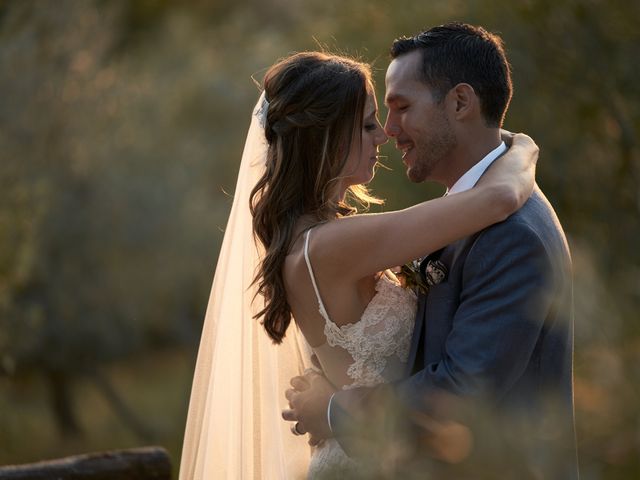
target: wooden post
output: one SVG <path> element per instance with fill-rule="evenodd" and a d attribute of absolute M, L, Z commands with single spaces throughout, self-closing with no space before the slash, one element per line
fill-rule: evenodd
<path fill-rule="evenodd" d="M 170 458 L 166 450 L 160 447 L 145 447 L 132 449 L 104 452 L 99 452 L 28 464 L 7 466 L 0 467 L 0 480 L 171 480 L 171 467 Z"/>

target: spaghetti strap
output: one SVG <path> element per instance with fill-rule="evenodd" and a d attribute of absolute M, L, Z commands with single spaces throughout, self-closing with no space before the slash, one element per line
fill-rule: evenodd
<path fill-rule="evenodd" d="M 320 295 L 309 257 L 308 250 L 310 233 L 312 229 L 306 230 L 305 236 L 304 255 L 310 276 L 316 295 L 318 301 L 319 309 L 320 313 L 326 321 L 330 321 L 329 317 Z"/>

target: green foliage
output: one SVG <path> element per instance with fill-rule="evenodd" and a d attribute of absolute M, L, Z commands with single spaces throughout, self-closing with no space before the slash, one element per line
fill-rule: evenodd
<path fill-rule="evenodd" d="M 55 371 L 73 378 L 163 346 L 195 351 L 251 109 L 258 93 L 251 76 L 259 80 L 269 64 L 294 51 L 323 48 L 349 53 L 373 63 L 381 104 L 388 49 L 393 38 L 453 19 L 481 24 L 503 36 L 513 68 L 516 89 L 505 127 L 531 134 L 540 145 L 539 183 L 556 207 L 567 232 L 574 255 L 576 310 L 576 400 L 582 463 L 589 478 L 632 478 L 640 472 L 637 415 L 640 349 L 640 332 L 636 312 L 640 310 L 640 161 L 638 149 L 640 91 L 637 87 L 640 3 L 596 0 L 437 1 L 329 0 L 202 1 L 172 0 L 70 0 L 51 2 L 18 0 L 0 3 L 0 153 L 0 370 L 5 376 L 0 391 L 15 392 L 31 375 Z M 383 147 L 391 171 L 380 171 L 372 186 L 375 193 L 387 199 L 386 209 L 399 208 L 441 194 L 440 186 L 409 184 L 393 145 Z M 136 406 L 144 404 L 132 382 L 123 394 Z M 12 419 L 13 443 L 30 448 L 15 423 Z M 29 459 L 29 453 L 14 451 L 0 460 Z M 189 377 L 171 381 L 185 385 L 183 396 L 187 402 Z M 0 414 L 0 432 L 10 420 Z"/>

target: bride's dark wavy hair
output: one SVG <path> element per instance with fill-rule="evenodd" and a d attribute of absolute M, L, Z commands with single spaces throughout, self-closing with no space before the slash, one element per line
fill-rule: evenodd
<path fill-rule="evenodd" d="M 347 201 L 335 201 L 336 194 L 352 143 L 362 133 L 363 113 L 368 94 L 373 91 L 370 66 L 352 59 L 320 52 L 304 52 L 287 57 L 271 67 L 266 73 L 264 80 L 265 96 L 269 103 L 265 126 L 265 133 L 268 144 L 265 172 L 251 192 L 250 201 L 254 234 L 264 246 L 265 254 L 253 282 L 258 285 L 258 294 L 264 296 L 265 306 L 254 318 L 261 319 L 264 328 L 275 344 L 281 342 L 291 321 L 291 310 L 287 301 L 283 275 L 284 262 L 293 241 L 293 232 L 299 218 L 309 213 L 317 223 L 355 213 L 356 208 Z M 363 185 L 349 186 L 346 198 L 350 198 L 364 206 L 381 201 L 371 196 Z"/>

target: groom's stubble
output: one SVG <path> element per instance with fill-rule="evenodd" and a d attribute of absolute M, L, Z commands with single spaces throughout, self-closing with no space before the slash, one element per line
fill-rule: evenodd
<path fill-rule="evenodd" d="M 448 182 L 450 175 L 449 168 L 453 161 L 454 152 L 459 143 L 453 128 L 443 109 L 437 109 L 426 124 L 422 135 L 415 141 L 416 159 L 413 165 L 408 166 L 406 174 L 409 180 L 414 183 L 421 183 L 427 180 L 435 181 L 449 187 Z"/>

